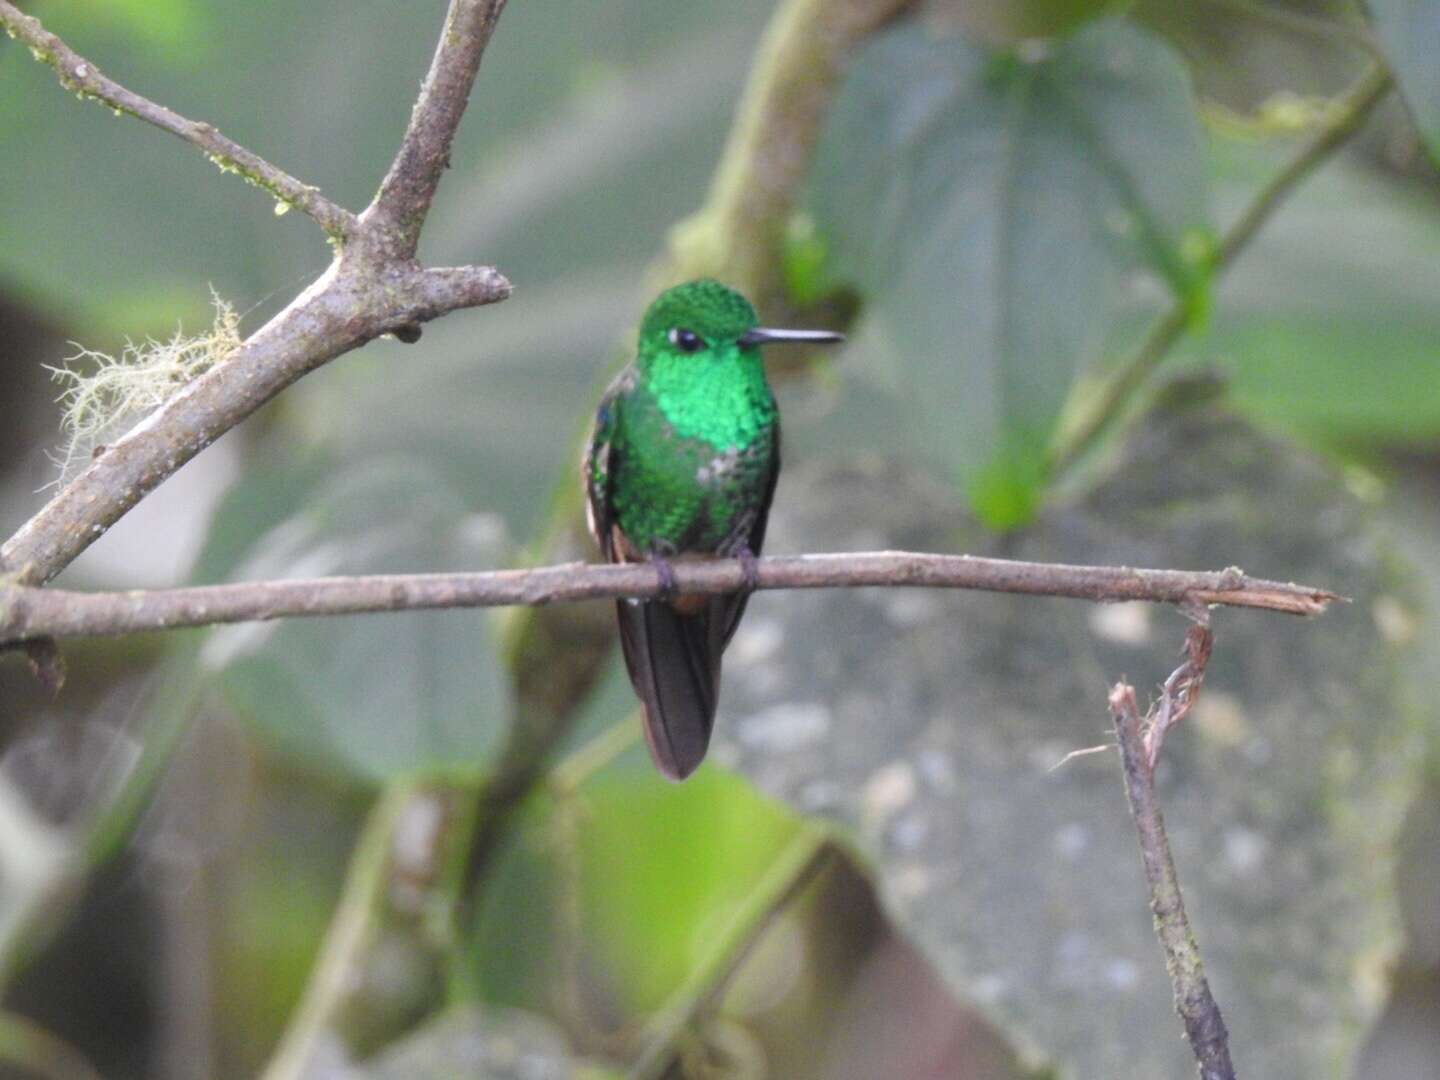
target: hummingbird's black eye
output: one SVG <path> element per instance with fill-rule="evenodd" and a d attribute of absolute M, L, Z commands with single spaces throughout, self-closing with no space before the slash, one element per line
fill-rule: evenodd
<path fill-rule="evenodd" d="M 705 344 L 698 334 L 691 330 L 683 328 L 672 328 L 669 332 L 668 338 L 671 344 L 683 352 L 692 353 L 699 351 Z"/>

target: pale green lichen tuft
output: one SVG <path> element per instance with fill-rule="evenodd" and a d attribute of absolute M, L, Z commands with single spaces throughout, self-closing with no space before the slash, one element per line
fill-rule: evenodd
<path fill-rule="evenodd" d="M 118 435 L 206 370 L 226 361 L 240 346 L 239 317 L 230 304 L 212 292 L 215 315 L 212 325 L 206 333 L 187 337 L 179 327 L 168 341 L 149 339 L 139 344 L 128 341 L 118 357 L 79 346 L 59 367 L 46 367 L 64 388 L 56 400 L 62 407 L 61 429 L 67 434 L 66 445 L 53 457 L 61 471 L 54 483 L 64 483 L 100 449 L 108 438 Z"/>

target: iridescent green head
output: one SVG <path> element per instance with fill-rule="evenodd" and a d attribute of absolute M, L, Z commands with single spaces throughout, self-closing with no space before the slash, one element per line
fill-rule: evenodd
<path fill-rule="evenodd" d="M 668 365 L 682 356 L 702 360 L 734 356 L 737 351 L 753 354 L 756 346 L 769 342 L 831 342 L 843 340 L 842 336 L 828 331 L 777 330 L 758 327 L 755 309 L 744 296 L 714 280 L 700 279 L 672 287 L 661 294 L 651 305 L 642 321 L 639 339 L 638 364 L 644 372 L 658 359 Z"/>

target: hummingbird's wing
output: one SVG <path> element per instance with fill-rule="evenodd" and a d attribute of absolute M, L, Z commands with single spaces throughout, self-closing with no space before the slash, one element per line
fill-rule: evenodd
<path fill-rule="evenodd" d="M 615 425 L 622 397 L 634 384 L 634 371 L 627 367 L 611 383 L 602 396 L 596 412 L 594 428 L 582 461 L 582 474 L 585 490 L 587 526 L 606 560 L 612 562 L 625 561 L 615 549 L 612 483 L 617 470 L 618 459 L 614 442 Z"/>
<path fill-rule="evenodd" d="M 703 761 L 713 723 L 719 674 L 718 659 L 724 643 L 713 639 L 717 623 L 711 616 L 712 601 L 697 614 L 682 614 L 663 601 L 617 600 L 616 606 L 622 649 L 631 683 L 642 706 L 644 733 L 658 771 L 674 781 L 686 777 Z M 594 429 L 582 463 L 588 526 L 604 558 L 610 562 L 644 562 L 648 554 L 631 547 L 619 526 L 614 511 L 613 483 L 620 470 L 621 450 L 615 438 L 619 416 L 636 377 L 628 367 L 609 385 L 597 409 Z"/>

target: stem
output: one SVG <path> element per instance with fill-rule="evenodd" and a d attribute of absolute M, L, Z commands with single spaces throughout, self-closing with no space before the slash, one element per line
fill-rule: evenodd
<path fill-rule="evenodd" d="M 44 637 L 96 636 L 270 619 L 374 612 L 503 606 L 532 606 L 621 597 L 655 598 L 664 587 L 653 564 L 569 564 L 534 569 L 460 573 L 404 574 L 286 580 L 154 590 L 88 593 L 18 585 L 0 586 L 0 645 Z M 1214 572 L 1069 565 L 955 555 L 878 552 L 767 557 L 754 563 L 761 590 L 875 586 L 949 588 L 1082 599 L 1099 602 L 1140 601 L 1258 608 L 1298 615 L 1321 614 L 1337 595 L 1324 589 L 1252 578 L 1235 568 Z M 686 592 L 710 594 L 733 593 L 748 585 L 744 566 L 736 559 L 674 563 L 674 584 Z"/>
<path fill-rule="evenodd" d="M 663 276 L 676 279 L 703 276 L 716 276 L 745 291 L 762 310 L 773 310 L 783 294 L 780 276 L 785 231 L 845 66 L 856 45 L 913 0 L 786 0 L 766 27 L 704 208 L 672 230 L 670 265 Z"/>
<path fill-rule="evenodd" d="M 1389 69 L 1376 62 L 1333 104 L 1327 122 L 1304 143 L 1288 164 L 1264 186 L 1224 234 L 1213 257 L 1212 269 L 1217 278 L 1228 268 L 1296 187 L 1356 132 L 1394 85 Z M 1159 319 L 1131 357 L 1110 374 L 1093 404 L 1057 441 L 1050 454 L 1051 473 L 1062 472 L 1084 455 L 1123 411 L 1132 398 L 1192 322 L 1192 312 L 1182 300 Z"/>
<path fill-rule="evenodd" d="M 1199 948 L 1189 924 L 1147 757 L 1142 723 L 1132 686 L 1119 682 L 1111 691 L 1109 703 L 1121 753 L 1124 783 L 1132 816 L 1137 829 L 1156 933 L 1164 951 L 1176 1006 L 1198 1065 L 1200 1080 L 1235 1080 L 1228 1047 L 1228 1035 L 1221 1013 L 1208 985 Z"/>
<path fill-rule="evenodd" d="M 9 916 L 0 922 L 0 997 L 12 984 L 20 971 L 43 950 L 77 903 L 89 876 L 108 863 L 127 842 L 186 732 L 197 684 L 193 676 L 194 658 L 190 650 L 182 650 L 155 673 L 148 688 L 136 699 L 135 713 L 146 717 L 137 735 L 139 758 L 126 767 L 113 792 L 78 829 L 58 833 L 50 826 L 52 857 L 38 865 L 32 857 L 28 880 L 18 880 L 13 849 L 5 858 Z M 12 848 L 17 841 L 43 842 L 45 836 L 34 831 L 38 822 L 21 792 L 0 785 L 0 795 L 7 804 L 3 811 L 3 832 Z M 100 787 L 108 787 L 111 776 L 101 776 Z"/>
<path fill-rule="evenodd" d="M 1214 0 L 1221 6 L 1284 30 L 1322 40 L 1351 46 L 1366 52 L 1376 61 L 1384 62 L 1383 50 L 1365 25 L 1310 14 L 1278 5 L 1268 0 Z"/>
<path fill-rule="evenodd" d="M 444 992 L 446 967 L 454 950 L 452 915 L 459 886 L 450 871 L 473 826 L 474 787 L 439 781 L 393 781 L 381 795 L 356 846 L 340 902 L 302 1000 L 264 1076 L 266 1080 L 287 1080 L 313 1075 L 321 1058 L 328 1064 L 338 1054 L 351 1064 L 398 1036 L 438 1005 Z"/>

